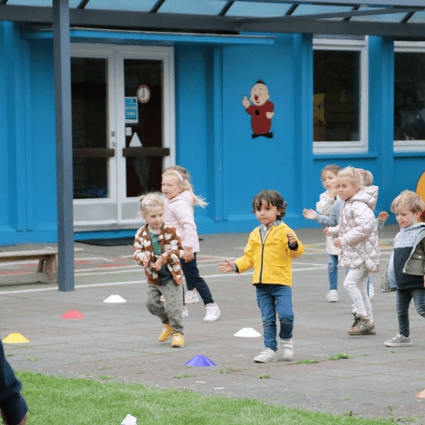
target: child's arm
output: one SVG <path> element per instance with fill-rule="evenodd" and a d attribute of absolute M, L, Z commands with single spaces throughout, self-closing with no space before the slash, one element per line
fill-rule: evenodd
<path fill-rule="evenodd" d="M 339 234 L 339 225 L 332 227 L 328 227 L 324 229 L 324 234 L 327 236 L 337 237 Z"/>
<path fill-rule="evenodd" d="M 329 215 L 332 207 L 336 199 L 336 194 L 330 193 L 331 192 L 327 190 L 321 194 L 319 198 L 319 202 L 316 203 L 316 209 L 318 213 L 325 215 Z"/>
<path fill-rule="evenodd" d="M 218 263 L 218 270 L 224 273 L 228 273 L 232 271 L 237 271 L 237 269 L 235 263 L 229 260 L 225 259 L 225 263 Z"/>
<path fill-rule="evenodd" d="M 302 255 L 304 251 L 304 247 L 301 241 L 300 242 L 293 231 L 287 233 L 287 235 L 288 247 L 287 252 L 290 258 L 296 258 Z"/>
<path fill-rule="evenodd" d="M 381 211 L 378 216 L 376 221 L 377 223 L 378 230 L 381 230 L 383 227 L 386 221 L 389 216 L 389 215 L 387 212 L 383 211 Z"/>
<path fill-rule="evenodd" d="M 138 230 L 135 236 L 135 239 L 133 247 L 134 253 L 134 259 L 136 263 L 145 267 L 147 267 L 148 266 L 151 259 L 151 252 L 145 251 L 144 244 L 144 240 L 142 234 L 143 228 Z"/>
<path fill-rule="evenodd" d="M 166 232 L 165 235 L 165 252 L 156 258 L 162 258 L 162 264 L 166 265 L 175 263 L 179 261 L 183 256 L 184 252 L 182 244 L 182 240 L 178 232 L 174 227 L 169 225 L 165 225 L 165 230 L 172 228 L 171 234 Z M 168 235 L 171 235 L 170 239 L 167 239 Z"/>
<path fill-rule="evenodd" d="M 248 270 L 254 266 L 253 257 L 253 249 L 252 232 L 244 251 L 244 255 L 238 259 L 234 261 L 235 266 L 234 270 L 238 273 L 242 273 Z"/>

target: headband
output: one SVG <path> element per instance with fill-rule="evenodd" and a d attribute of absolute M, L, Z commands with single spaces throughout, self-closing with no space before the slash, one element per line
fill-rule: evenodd
<path fill-rule="evenodd" d="M 178 175 L 180 179 L 181 183 L 183 183 L 183 179 L 181 175 L 178 171 L 174 170 L 168 170 L 169 173 L 174 173 Z"/>

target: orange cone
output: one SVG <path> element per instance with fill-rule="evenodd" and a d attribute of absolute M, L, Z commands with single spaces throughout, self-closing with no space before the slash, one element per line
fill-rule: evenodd
<path fill-rule="evenodd" d="M 423 390 L 419 393 L 415 396 L 419 398 L 425 399 L 425 389 Z"/>
<path fill-rule="evenodd" d="M 62 316 L 60 317 L 63 319 L 81 319 L 85 318 L 85 316 L 77 311 L 78 310 L 70 310 Z"/>

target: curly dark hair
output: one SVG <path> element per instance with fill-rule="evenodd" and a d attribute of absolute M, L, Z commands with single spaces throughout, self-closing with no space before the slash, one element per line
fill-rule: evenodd
<path fill-rule="evenodd" d="M 272 190 L 264 190 L 254 196 L 252 203 L 253 209 L 254 214 L 256 209 L 262 205 L 263 199 L 269 205 L 274 206 L 282 212 L 277 216 L 277 219 L 281 219 L 286 215 L 287 204 L 284 200 L 282 196 L 276 191 Z"/>

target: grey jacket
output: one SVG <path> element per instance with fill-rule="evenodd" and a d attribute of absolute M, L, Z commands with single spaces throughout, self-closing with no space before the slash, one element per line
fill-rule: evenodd
<path fill-rule="evenodd" d="M 414 275 L 425 276 L 425 227 L 418 237 L 415 242 L 414 248 L 404 266 L 403 273 Z"/>

